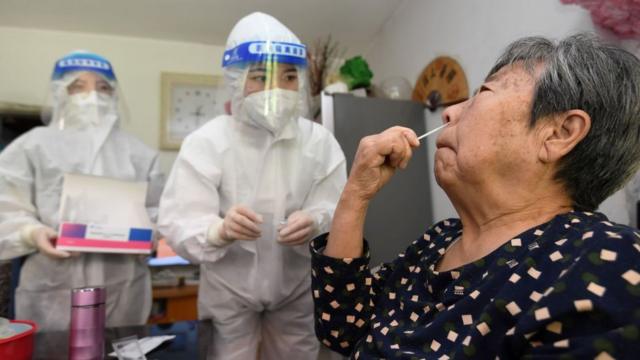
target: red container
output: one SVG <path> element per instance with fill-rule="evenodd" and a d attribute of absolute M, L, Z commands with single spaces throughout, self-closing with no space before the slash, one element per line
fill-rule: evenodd
<path fill-rule="evenodd" d="M 30 360 L 32 357 L 34 346 L 34 334 L 37 329 L 36 323 L 25 320 L 11 320 L 10 322 L 14 324 L 23 324 L 28 326 L 31 328 L 11 337 L 3 339 L 0 339 L 0 359 L 25 360 Z"/>

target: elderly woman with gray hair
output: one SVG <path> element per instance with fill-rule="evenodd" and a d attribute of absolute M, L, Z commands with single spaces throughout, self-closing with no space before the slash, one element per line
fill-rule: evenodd
<path fill-rule="evenodd" d="M 511 44 L 492 69 L 477 93 L 471 99 L 446 109 L 442 117 L 447 126 L 438 137 L 435 158 L 435 177 L 454 205 L 460 219 L 447 219 L 432 226 L 394 261 L 383 265 L 374 275 L 369 271 L 367 242 L 363 239 L 363 227 L 369 202 L 398 169 L 405 168 L 418 141 L 411 129 L 396 127 L 361 140 L 348 181 L 337 208 L 330 233 L 317 238 L 310 244 L 313 257 L 313 289 L 317 334 L 322 342 L 333 350 L 356 359 L 400 358 L 404 359 L 501 358 L 631 358 L 640 355 L 640 247 L 638 230 L 609 221 L 605 216 L 594 211 L 602 201 L 624 185 L 638 167 L 640 158 L 640 61 L 629 52 L 601 43 L 591 36 L 579 34 L 555 43 L 540 37 L 523 38 Z"/>

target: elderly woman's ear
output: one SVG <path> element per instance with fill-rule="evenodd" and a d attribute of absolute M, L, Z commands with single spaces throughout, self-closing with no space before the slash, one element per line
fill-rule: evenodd
<path fill-rule="evenodd" d="M 539 158 L 543 163 L 552 163 L 559 160 L 570 152 L 583 139 L 587 136 L 591 126 L 591 117 L 584 110 L 574 109 L 559 114 L 553 115 L 541 125 L 542 128 L 540 132 L 542 142 L 540 147 Z"/>

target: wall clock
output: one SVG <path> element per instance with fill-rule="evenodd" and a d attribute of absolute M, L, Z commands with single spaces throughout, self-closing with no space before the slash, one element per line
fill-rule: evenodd
<path fill-rule="evenodd" d="M 424 103 L 433 112 L 439 107 L 452 105 L 459 102 L 465 101 L 469 95 L 469 90 L 467 80 L 464 71 L 457 61 L 450 57 L 442 56 L 435 59 L 426 66 L 418 78 L 415 85 L 412 95 L 412 99 Z"/>
<path fill-rule="evenodd" d="M 226 100 L 222 77 L 209 75 L 183 74 L 162 72 L 161 77 L 161 117 L 160 148 L 166 150 L 178 150 L 185 137 L 208 121 L 219 115 L 224 114 L 224 101 Z"/>

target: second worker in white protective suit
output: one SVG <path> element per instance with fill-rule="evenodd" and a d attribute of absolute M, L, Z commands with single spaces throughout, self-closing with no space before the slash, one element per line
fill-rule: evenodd
<path fill-rule="evenodd" d="M 231 95 L 232 115 L 220 115 L 186 138 L 173 168 L 161 200 L 159 227 L 177 253 L 202 266 L 198 305 L 199 319 L 212 319 L 214 331 L 209 359 L 255 359 L 259 347 L 259 359 L 317 359 L 318 345 L 314 332 L 308 242 L 313 236 L 328 230 L 335 207 L 346 180 L 345 157 L 333 135 L 320 125 L 301 117 L 307 113 L 306 49 L 291 31 L 270 15 L 254 13 L 240 20 L 229 35 L 223 61 L 224 72 Z"/>
<path fill-rule="evenodd" d="M 155 220 L 164 178 L 159 169 L 157 153 L 139 140 L 119 128 L 123 116 L 122 97 L 110 62 L 100 55 L 76 50 L 56 62 L 52 76 L 50 91 L 52 114 L 49 126 L 36 127 L 13 141 L 0 155 L 0 260 L 27 256 L 20 274 L 19 285 L 16 291 L 16 315 L 18 319 L 30 319 L 37 323 L 39 331 L 67 330 L 70 322 L 71 288 L 103 285 L 106 289 L 106 323 L 108 327 L 145 324 L 151 308 L 151 284 L 149 270 L 144 258 L 136 255 L 92 253 L 71 254 L 54 247 L 60 216 L 59 212 L 64 175 L 72 173 L 106 177 L 129 181 L 149 182 L 146 207 L 151 218 Z"/>

